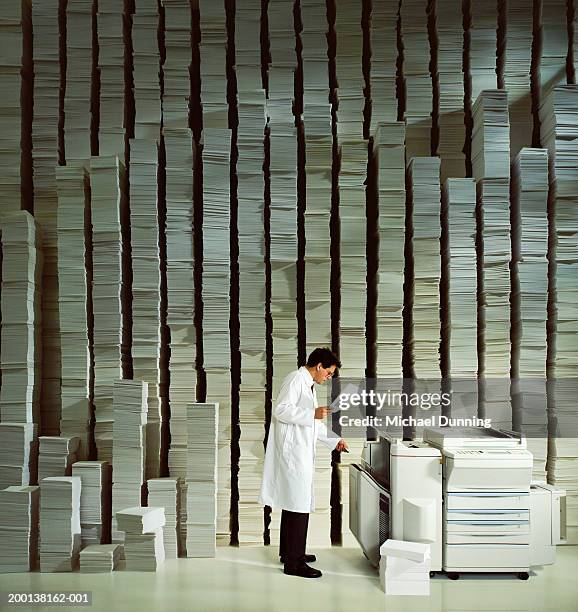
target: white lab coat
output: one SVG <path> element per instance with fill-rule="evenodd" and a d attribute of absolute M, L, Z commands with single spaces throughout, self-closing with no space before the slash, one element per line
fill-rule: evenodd
<path fill-rule="evenodd" d="M 315 507 L 313 484 L 315 457 L 315 446 L 318 439 L 333 451 L 340 438 L 332 432 L 328 434 L 326 425 L 322 420 L 314 419 L 314 412 L 318 405 L 312 378 L 305 365 L 286 377 L 282 384 L 276 404 L 273 409 L 265 457 L 263 478 L 259 499 L 260 503 L 279 509 L 295 512 L 306 513 L 314 511 Z"/>

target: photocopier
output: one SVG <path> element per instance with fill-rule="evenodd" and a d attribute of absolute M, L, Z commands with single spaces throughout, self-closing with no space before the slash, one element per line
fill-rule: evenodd
<path fill-rule="evenodd" d="M 445 571 L 453 580 L 463 572 L 498 572 L 517 573 L 521 579 L 527 579 L 530 567 L 555 563 L 555 546 L 564 542 L 565 526 L 565 492 L 544 483 L 532 483 L 532 454 L 527 450 L 525 438 L 517 432 L 487 428 L 425 428 L 422 439 L 408 440 L 383 437 L 365 444 L 360 464 L 350 465 L 350 528 L 373 566 L 379 565 L 379 547 L 388 538 L 431 544 L 431 571 Z"/>

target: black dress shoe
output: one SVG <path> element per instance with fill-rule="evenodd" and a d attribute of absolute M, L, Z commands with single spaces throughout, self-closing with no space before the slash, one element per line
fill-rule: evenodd
<path fill-rule="evenodd" d="M 316 562 L 316 556 L 313 554 L 305 554 L 303 561 L 306 563 L 311 563 Z M 285 557 L 281 556 L 280 559 L 281 564 L 286 562 Z"/>
<path fill-rule="evenodd" d="M 305 563 L 304 563 L 294 568 L 288 567 L 287 564 L 284 568 L 284 573 L 287 575 L 297 576 L 307 578 L 318 578 L 322 576 L 322 572 L 320 570 L 313 568 L 309 566 Z"/>

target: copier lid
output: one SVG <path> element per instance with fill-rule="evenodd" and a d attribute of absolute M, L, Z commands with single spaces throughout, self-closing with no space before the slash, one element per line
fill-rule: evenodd
<path fill-rule="evenodd" d="M 440 457 L 441 455 L 440 451 L 429 444 L 421 440 L 410 440 L 406 441 L 397 439 L 398 440 L 393 441 L 390 447 L 391 456 L 415 456 L 422 457 L 426 456 L 433 457 Z"/>
<path fill-rule="evenodd" d="M 490 428 L 476 427 L 467 427 L 463 428 L 449 427 L 440 427 L 436 428 L 424 428 L 424 441 L 440 449 L 473 448 L 526 449 L 526 441 L 522 434 L 515 432 Z"/>

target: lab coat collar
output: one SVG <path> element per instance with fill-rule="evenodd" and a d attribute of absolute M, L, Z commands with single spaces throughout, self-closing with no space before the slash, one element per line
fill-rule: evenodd
<path fill-rule="evenodd" d="M 300 366 L 299 370 L 307 383 L 307 385 L 310 389 L 314 382 L 313 378 L 311 375 L 306 366 Z"/>

